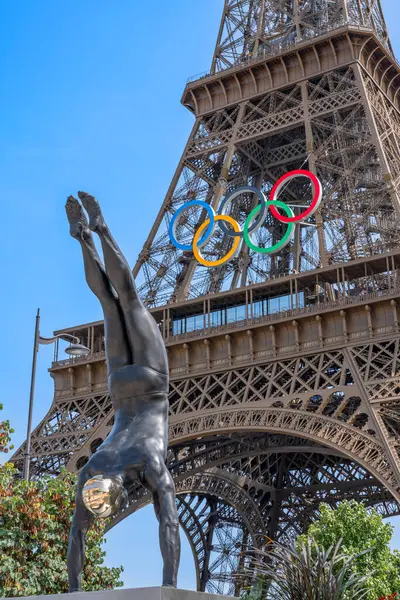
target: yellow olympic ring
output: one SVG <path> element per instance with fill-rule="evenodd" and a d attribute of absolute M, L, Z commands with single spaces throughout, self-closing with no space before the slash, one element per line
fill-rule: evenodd
<path fill-rule="evenodd" d="M 210 220 L 208 219 L 202 223 L 196 233 L 193 240 L 193 253 L 198 262 L 203 265 L 209 267 L 220 266 L 229 260 L 235 253 L 242 239 L 238 237 L 234 238 L 233 246 L 226 256 L 221 259 L 214 261 L 208 261 L 204 259 L 198 247 L 198 242 L 204 229 L 210 224 Z M 228 222 L 233 228 L 235 232 L 240 232 L 240 226 L 233 218 L 227 215 L 217 215 L 213 218 L 216 221 L 220 220 Z"/>

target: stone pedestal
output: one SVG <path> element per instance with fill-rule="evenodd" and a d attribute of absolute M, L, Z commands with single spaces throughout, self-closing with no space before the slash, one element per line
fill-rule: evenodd
<path fill-rule="evenodd" d="M 109 590 L 93 592 L 81 592 L 70 594 L 62 594 L 64 600 L 226 600 L 226 596 L 212 594 L 164 587 L 156 587 L 136 588 L 120 590 Z M 20 600 L 31 600 L 34 598 L 44 600 L 59 600 L 60 593 L 53 595 L 49 595 L 22 597 Z"/>

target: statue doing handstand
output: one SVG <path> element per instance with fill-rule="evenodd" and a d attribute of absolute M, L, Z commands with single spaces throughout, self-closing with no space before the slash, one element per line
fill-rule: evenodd
<path fill-rule="evenodd" d="M 163 586 L 176 587 L 180 553 L 179 525 L 175 501 L 175 485 L 166 465 L 168 437 L 168 365 L 165 347 L 158 326 L 139 298 L 132 273 L 126 260 L 106 225 L 99 205 L 95 197 L 80 191 L 79 197 L 89 217 L 89 223 L 78 200 L 71 196 L 67 200 L 66 211 L 70 225 L 70 233 L 81 245 L 87 283 L 102 305 L 104 315 L 105 341 L 109 391 L 115 414 L 114 425 L 109 435 L 81 471 L 79 476 L 75 510 L 71 527 L 67 558 L 70 592 L 81 591 L 81 576 L 84 564 L 86 533 L 95 516 L 107 517 L 123 508 L 127 498 L 127 490 L 137 479 L 152 493 L 155 512 L 159 522 L 159 539 L 163 562 Z M 99 235 L 104 257 L 105 268 L 97 252 L 91 231 Z"/>

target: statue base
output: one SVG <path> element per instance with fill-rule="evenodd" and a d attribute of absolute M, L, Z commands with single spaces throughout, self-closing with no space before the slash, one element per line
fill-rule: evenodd
<path fill-rule="evenodd" d="M 130 589 L 108 590 L 92 592 L 78 592 L 70 594 L 62 594 L 64 600 L 226 600 L 226 596 L 194 591 L 159 586 L 159 587 L 134 588 Z M 60 594 L 36 596 L 33 598 L 40 598 L 44 600 L 57 599 Z M 21 597 L 20 600 L 32 600 L 32 596 L 28 597 Z"/>

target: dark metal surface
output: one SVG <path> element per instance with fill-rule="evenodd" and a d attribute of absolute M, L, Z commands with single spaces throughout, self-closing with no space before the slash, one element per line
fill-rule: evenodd
<path fill-rule="evenodd" d="M 71 528 L 67 559 L 70 591 L 80 591 L 81 577 L 85 556 L 85 535 L 96 513 L 108 516 L 122 507 L 125 496 L 123 492 L 138 481 L 151 492 L 157 517 L 160 524 L 160 545 L 164 564 L 162 585 L 176 587 L 180 553 L 179 526 L 175 500 L 175 485 L 166 465 L 168 438 L 168 364 L 164 343 L 156 323 L 139 298 L 129 265 L 107 227 L 96 199 L 80 191 L 79 196 L 89 216 L 89 224 L 79 202 L 71 196 L 67 201 L 66 208 L 71 234 L 81 245 L 87 283 L 102 305 L 104 316 L 106 353 L 110 396 L 115 413 L 114 425 L 108 437 L 80 472 L 74 516 Z M 100 239 L 104 257 L 104 267 L 96 250 L 91 231 L 96 232 Z M 91 499 L 89 503 L 86 483 L 91 480 Z M 93 503 L 93 492 L 101 498 L 101 503 Z M 83 494 L 85 488 L 86 505 Z"/>

